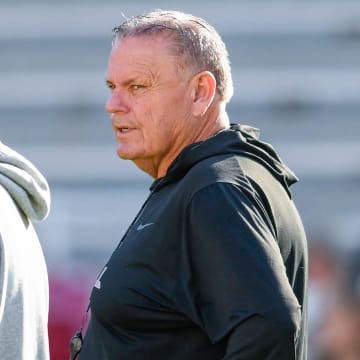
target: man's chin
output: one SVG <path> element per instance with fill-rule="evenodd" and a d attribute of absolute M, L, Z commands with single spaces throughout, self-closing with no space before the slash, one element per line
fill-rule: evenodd
<path fill-rule="evenodd" d="M 117 154 L 120 159 L 125 160 L 134 160 L 135 157 L 130 153 L 126 151 L 125 151 L 122 149 L 117 149 Z"/>
<path fill-rule="evenodd" d="M 125 160 L 130 160 L 132 159 L 131 156 L 127 155 L 129 154 L 125 154 L 123 153 L 118 151 L 117 154 L 120 159 Z"/>

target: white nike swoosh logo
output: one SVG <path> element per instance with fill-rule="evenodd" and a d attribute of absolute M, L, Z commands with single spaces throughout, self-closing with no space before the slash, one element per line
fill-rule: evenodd
<path fill-rule="evenodd" d="M 153 223 L 139 224 L 139 226 L 138 224 L 137 231 L 140 231 L 149 226 L 153 225 L 155 223 L 151 222 Z"/>

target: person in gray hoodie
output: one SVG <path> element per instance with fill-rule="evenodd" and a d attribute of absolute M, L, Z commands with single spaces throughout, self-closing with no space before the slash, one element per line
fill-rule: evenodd
<path fill-rule="evenodd" d="M 46 218 L 49 212 L 50 202 L 50 193 L 47 181 L 31 162 L 15 151 L 0 142 L 0 360 L 44 360 L 49 359 L 49 346 L 47 325 L 49 304 L 49 294 L 47 269 L 42 249 L 36 232 L 33 226 L 32 221 L 40 221 Z"/>

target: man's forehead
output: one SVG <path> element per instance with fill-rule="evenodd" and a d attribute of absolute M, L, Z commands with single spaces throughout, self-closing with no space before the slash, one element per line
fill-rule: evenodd
<path fill-rule="evenodd" d="M 125 85 L 133 82 L 144 81 L 148 81 L 154 78 L 154 74 L 152 68 L 146 65 L 134 64 L 135 63 L 127 65 L 117 67 L 113 67 L 109 66 L 107 70 L 107 74 L 106 75 L 107 81 L 112 82 L 121 83 Z"/>
<path fill-rule="evenodd" d="M 125 58 L 120 56 L 118 61 L 112 61 L 110 60 L 107 71 L 108 77 L 115 77 L 122 80 L 134 79 L 145 78 L 153 77 L 153 73 L 155 69 L 160 67 L 156 65 L 153 59 L 145 57 L 137 57 Z"/>

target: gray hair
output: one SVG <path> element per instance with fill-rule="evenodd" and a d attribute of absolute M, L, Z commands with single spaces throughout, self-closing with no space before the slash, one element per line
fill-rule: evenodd
<path fill-rule="evenodd" d="M 181 56 L 184 60 L 184 65 L 190 65 L 197 71 L 209 71 L 214 75 L 217 85 L 217 90 L 223 101 L 228 102 L 233 94 L 233 85 L 230 65 L 228 53 L 225 45 L 217 31 L 203 19 L 190 14 L 177 11 L 154 10 L 154 11 L 126 19 L 123 23 L 113 29 L 113 44 L 125 37 L 158 34 L 162 33 L 169 34 L 172 38 L 173 42 L 170 46 L 171 51 L 177 56 Z"/>

